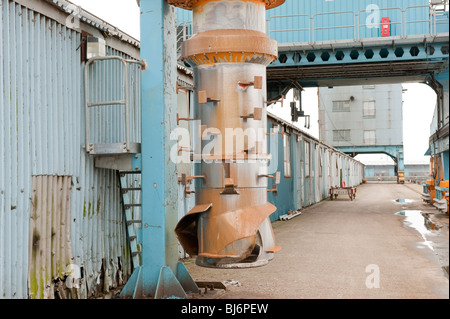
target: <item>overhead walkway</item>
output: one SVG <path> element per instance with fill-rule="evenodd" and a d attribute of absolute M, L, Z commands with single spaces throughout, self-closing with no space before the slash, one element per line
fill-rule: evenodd
<path fill-rule="evenodd" d="M 366 1 L 351 2 L 346 0 L 340 5 L 331 2 L 323 6 L 314 6 L 307 2 L 304 6 L 292 1 L 269 12 L 267 19 L 267 34 L 279 43 L 279 59 L 267 67 L 268 100 L 278 100 L 292 88 L 349 85 L 418 82 L 427 83 L 436 90 L 439 75 L 448 71 L 449 47 L 449 18 L 448 11 L 437 11 L 424 0 L 408 2 L 399 0 L 391 2 L 391 7 L 377 6 L 377 0 L 366 6 Z M 178 44 L 192 36 L 192 17 L 184 10 L 178 10 Z M 387 26 L 389 31 L 384 37 L 380 30 Z M 390 18 L 388 23 L 382 23 L 382 17 Z"/>
<path fill-rule="evenodd" d="M 414 36 L 406 38 L 394 37 L 388 39 L 382 38 L 366 39 L 350 41 L 331 41 L 311 44 L 287 43 L 279 45 L 279 59 L 268 67 L 268 81 L 272 82 L 281 80 L 294 79 L 300 81 L 303 87 L 308 87 L 342 85 L 353 85 L 360 84 L 362 78 L 371 84 L 379 84 L 389 82 L 404 82 L 422 80 L 423 76 L 435 73 L 440 73 L 448 69 L 448 42 L 449 38 L 448 33 L 444 35 L 432 35 Z"/>
<path fill-rule="evenodd" d="M 292 87 L 324 87 L 344 85 L 379 84 L 414 82 L 421 82 L 429 84 L 434 88 L 437 75 L 448 71 L 449 45 L 448 12 L 435 12 L 427 5 L 401 8 L 382 8 L 370 11 L 365 10 L 307 14 L 271 16 L 268 20 L 267 29 L 268 34 L 279 42 L 279 58 L 268 67 L 267 75 L 270 99 L 277 100 Z M 384 15 L 390 16 L 388 36 L 382 36 L 381 31 L 385 24 L 368 19 L 368 14 L 378 14 L 378 18 Z"/>

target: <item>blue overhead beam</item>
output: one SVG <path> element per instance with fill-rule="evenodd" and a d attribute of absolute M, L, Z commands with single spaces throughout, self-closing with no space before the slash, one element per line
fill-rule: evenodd
<path fill-rule="evenodd" d="M 413 63 L 416 61 L 428 61 L 432 62 L 448 60 L 449 54 L 448 36 L 437 42 L 427 43 L 423 38 L 411 39 L 406 43 L 403 41 L 399 43 L 382 41 L 375 43 L 353 42 L 349 44 L 342 43 L 341 45 L 331 43 L 319 46 L 309 45 L 279 45 L 279 59 L 268 66 L 270 68 L 275 68 L 297 66 L 312 66 L 361 63 L 403 62 L 410 61 Z"/>
<path fill-rule="evenodd" d="M 335 148 L 342 152 L 348 154 L 376 154 L 380 153 L 385 154 L 391 157 L 398 166 L 398 171 L 404 171 L 404 160 L 403 145 L 372 145 L 370 146 L 340 146 Z"/>

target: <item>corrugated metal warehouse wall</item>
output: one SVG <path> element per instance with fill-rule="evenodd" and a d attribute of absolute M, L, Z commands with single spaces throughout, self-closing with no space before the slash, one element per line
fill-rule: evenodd
<path fill-rule="evenodd" d="M 273 170 L 280 172 L 281 176 L 280 183 L 277 187 L 277 193 L 270 192 L 267 199 L 278 208 L 270 217 L 273 222 L 290 210 L 297 210 L 319 202 L 329 197 L 330 186 L 339 187 L 344 180 L 346 186 L 357 186 L 361 184 L 364 177 L 364 165 L 334 148 L 320 142 L 315 138 L 300 130 L 283 120 L 269 113 L 267 129 L 270 133 L 268 142 L 269 150 L 275 163 Z M 273 181 L 269 180 L 269 190 L 273 185 Z"/>
<path fill-rule="evenodd" d="M 84 152 L 84 108 L 83 65 L 80 50 L 81 34 L 70 29 L 45 16 L 7 0 L 0 0 L 0 51 L 2 59 L 0 66 L 0 155 L 0 298 L 54 298 L 55 279 L 68 273 L 70 263 L 82 270 L 83 282 L 79 290 L 80 297 L 91 295 L 103 285 L 107 288 L 116 285 L 130 275 L 131 269 L 122 210 L 119 182 L 114 170 L 94 169 L 94 160 Z M 118 114 L 103 118 L 97 116 L 96 121 L 97 126 L 106 120 L 115 124 L 104 134 L 114 134 L 117 123 L 112 118 Z M 108 90 L 104 87 L 96 91 L 103 98 Z M 109 47 L 107 54 L 123 55 Z M 107 83 L 110 90 L 119 84 Z"/>

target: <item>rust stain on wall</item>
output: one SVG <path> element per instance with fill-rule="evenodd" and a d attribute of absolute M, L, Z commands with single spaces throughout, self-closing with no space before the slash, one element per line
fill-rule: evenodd
<path fill-rule="evenodd" d="M 73 260 L 70 236 L 70 212 L 71 188 L 72 176 L 33 176 L 32 181 L 32 188 L 31 209 L 29 235 L 29 262 L 28 275 L 29 297 L 35 299 L 53 299 L 55 296 L 55 283 L 67 276 L 71 268 L 70 266 Z"/>

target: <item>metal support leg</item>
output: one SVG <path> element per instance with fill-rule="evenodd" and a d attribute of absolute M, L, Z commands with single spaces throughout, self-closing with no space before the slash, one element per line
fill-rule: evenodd
<path fill-rule="evenodd" d="M 140 0 L 141 22 L 141 59 L 145 60 L 149 66 L 143 73 L 141 90 L 142 110 L 142 242 L 142 266 L 137 268 L 120 295 L 125 298 L 185 298 L 188 291 L 196 293 L 198 288 L 183 265 L 178 263 L 178 242 L 174 232 L 175 226 L 178 221 L 177 206 L 177 181 L 176 165 L 170 159 L 170 150 L 174 141 L 170 141 L 170 132 L 175 128 L 177 103 L 176 90 L 177 71 L 176 64 L 176 32 L 171 32 L 175 29 L 176 21 L 175 8 L 168 5 L 166 0 Z"/>

